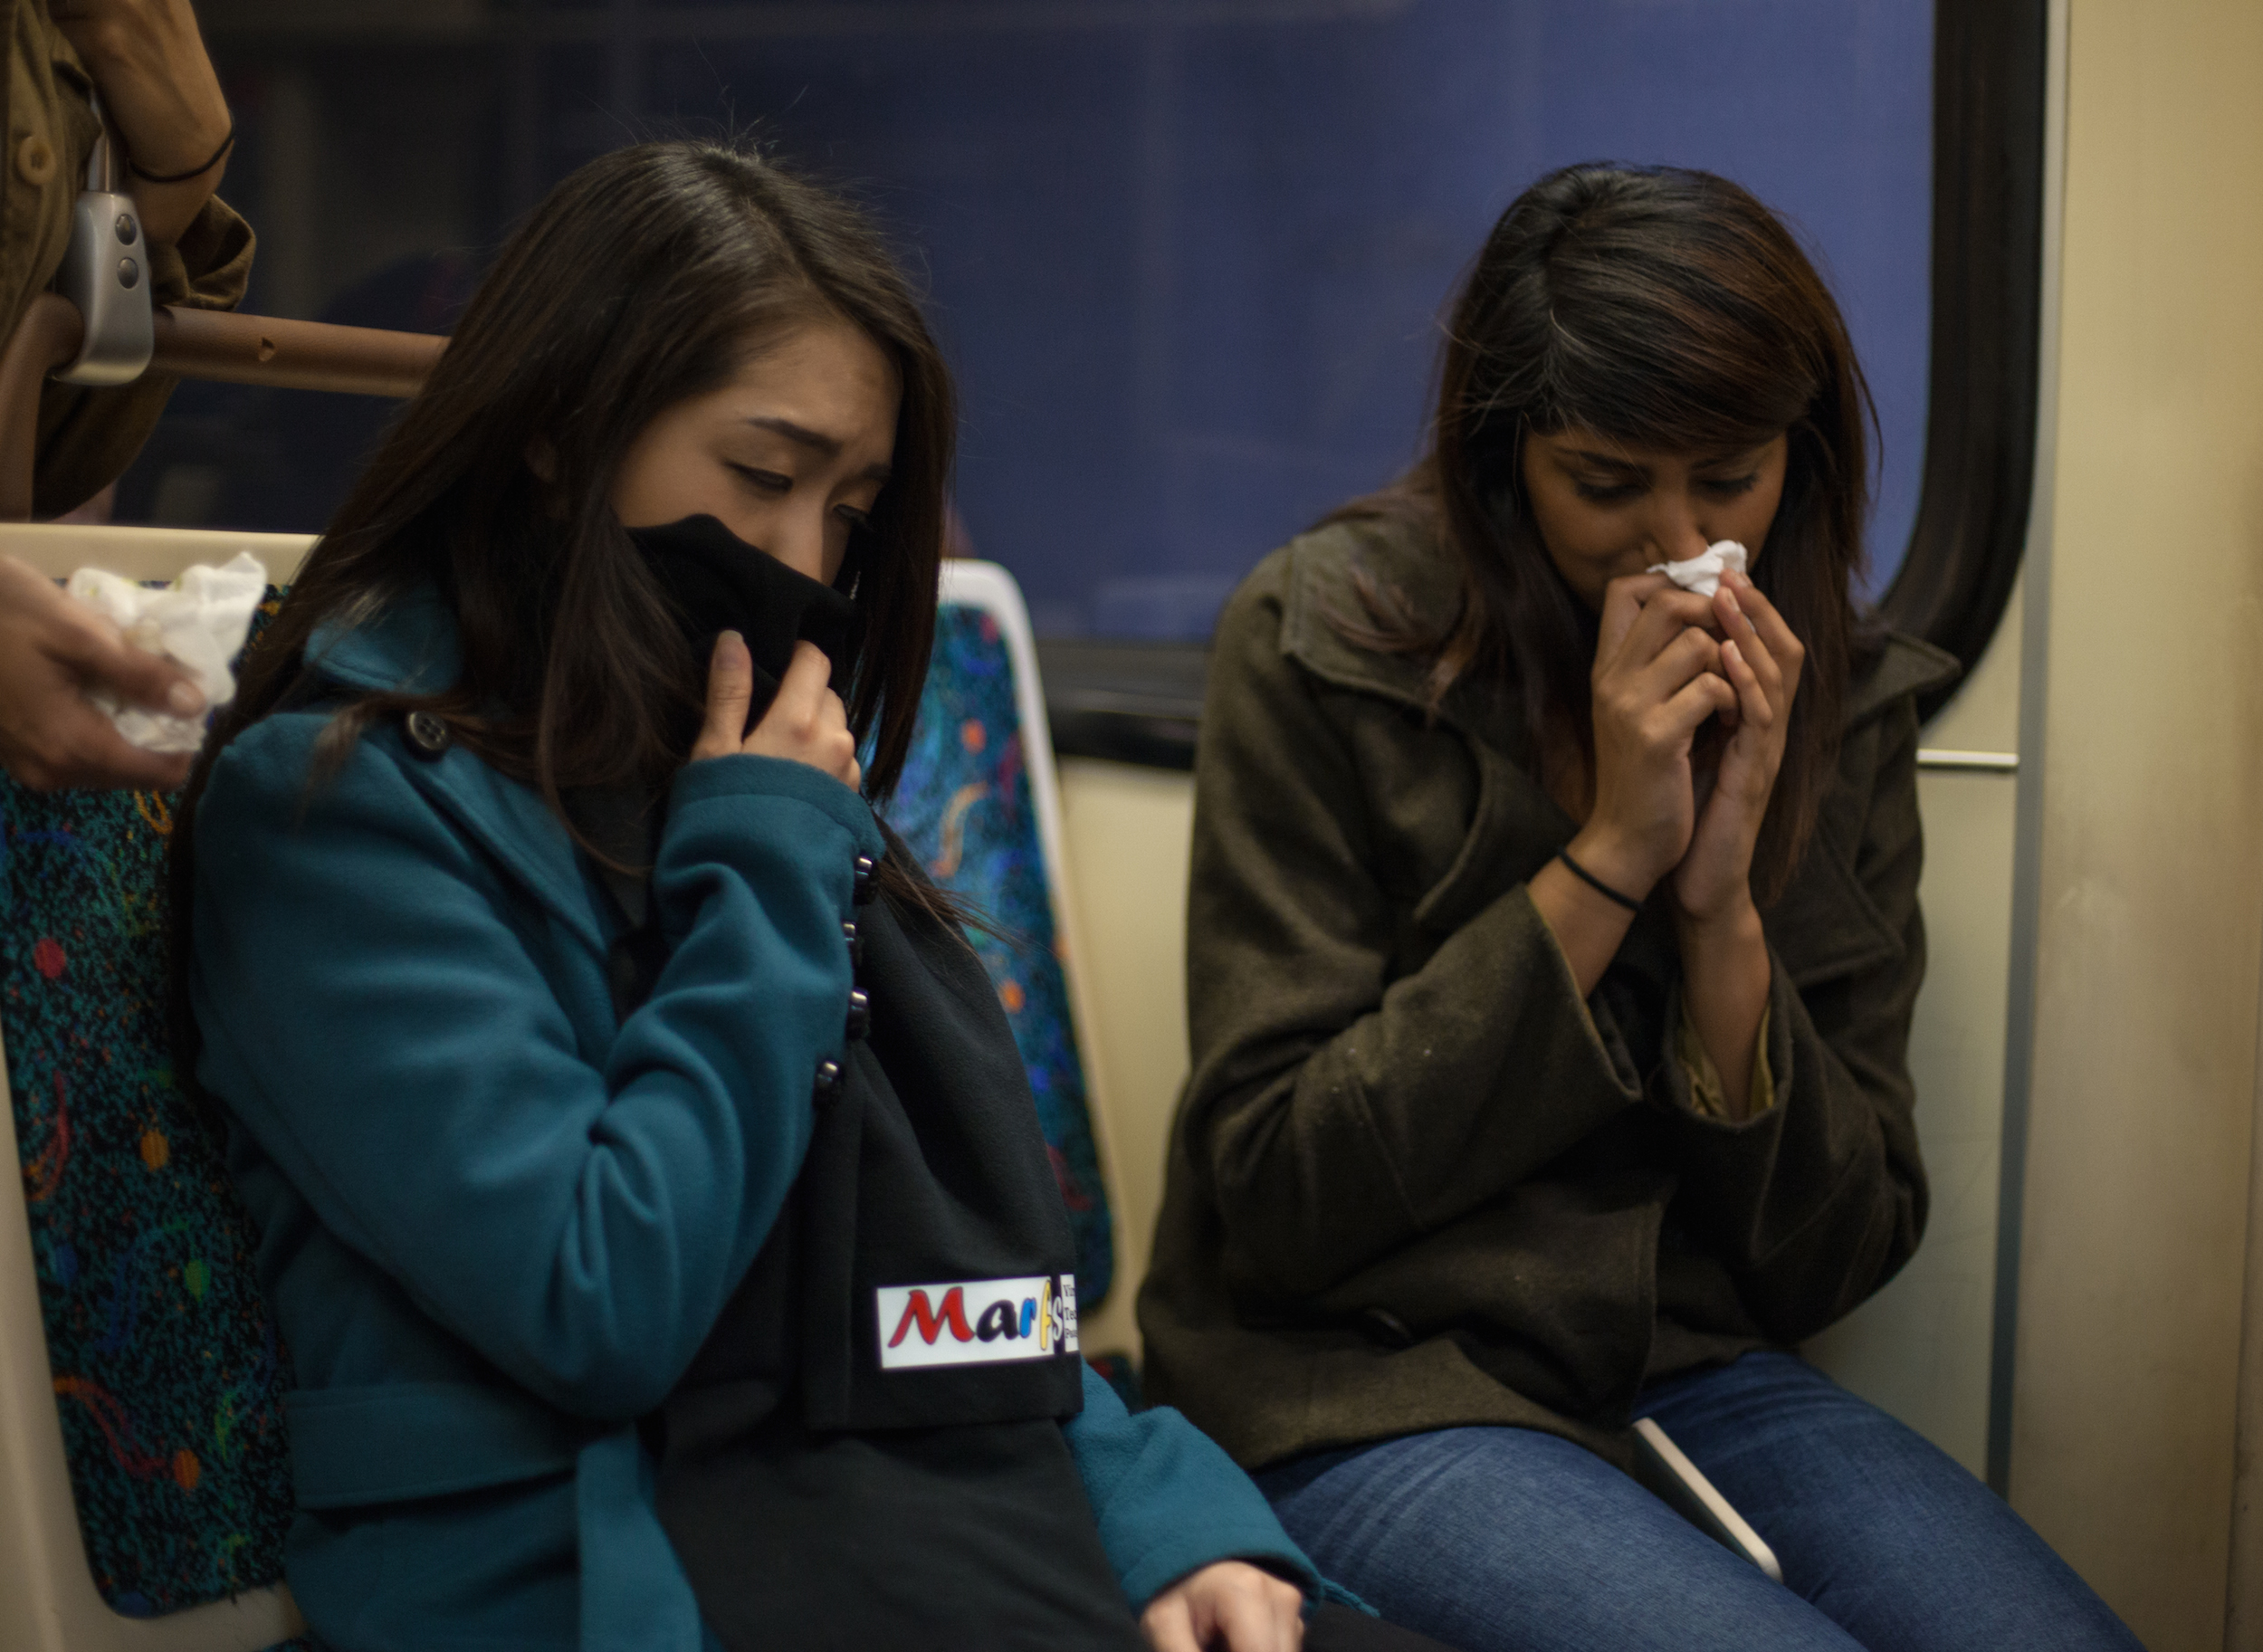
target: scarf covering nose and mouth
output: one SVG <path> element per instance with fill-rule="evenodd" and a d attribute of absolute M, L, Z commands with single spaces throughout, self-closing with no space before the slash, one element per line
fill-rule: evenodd
<path fill-rule="evenodd" d="M 776 693 L 798 640 L 809 640 L 832 662 L 831 687 L 844 697 L 858 637 L 859 615 L 845 593 L 804 576 L 759 548 L 738 538 L 713 516 L 700 513 L 670 524 L 627 530 L 659 579 L 703 673 L 717 635 L 736 628 L 745 640 L 753 662 L 755 686 L 748 723 L 758 721 Z"/>
<path fill-rule="evenodd" d="M 704 691 L 715 639 L 726 628 L 740 631 L 752 657 L 753 684 L 745 726 L 750 730 L 769 708 L 798 641 L 807 639 L 831 661 L 831 687 L 845 698 L 862 621 L 854 604 L 842 591 L 811 579 L 733 534 L 713 516 L 701 513 L 670 524 L 626 530 L 663 587 Z M 648 870 L 656 863 L 667 789 L 631 786 L 575 788 L 563 798 L 568 816 L 599 857 L 595 868 L 617 910 L 620 929 L 608 951 L 608 979 L 617 1015 L 623 1020 L 648 996 L 670 953 L 652 902 Z M 854 578 L 852 559 L 840 575 L 845 583 Z"/>

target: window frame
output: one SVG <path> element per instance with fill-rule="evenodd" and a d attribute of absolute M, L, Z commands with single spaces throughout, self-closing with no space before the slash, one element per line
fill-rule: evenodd
<path fill-rule="evenodd" d="M 1935 14 L 1930 353 L 1925 444 L 1919 502 L 1905 558 L 1876 608 L 1883 622 L 1954 654 L 1969 673 L 1990 645 L 2002 619 L 2020 568 L 2031 506 L 2039 418 L 2048 0 L 1936 0 Z M 1951 683 L 1921 701 L 1921 714 L 1929 718 L 1955 691 Z"/>

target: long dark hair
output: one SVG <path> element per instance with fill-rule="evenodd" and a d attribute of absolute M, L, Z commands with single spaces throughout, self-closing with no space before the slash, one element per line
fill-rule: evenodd
<path fill-rule="evenodd" d="M 1458 574 L 1457 597 L 1444 614 L 1417 614 L 1401 593 L 1362 580 L 1363 616 L 1342 624 L 1355 642 L 1424 659 L 1434 709 L 1465 675 L 1497 674 L 1517 684 L 1536 750 L 1568 734 L 1592 760 L 1590 686 L 1597 619 L 1568 586 L 1539 540 L 1522 475 L 1525 438 L 1580 426 L 1634 445 L 1680 451 L 1752 445 L 1786 432 L 1789 450 L 1783 496 L 1752 577 L 1807 649 L 1783 761 L 1754 857 L 1756 893 L 1765 902 L 1781 893 L 1809 836 L 1834 764 L 1847 684 L 1857 654 L 1874 645 L 1858 626 L 1850 590 L 1862 566 L 1869 477 L 1866 425 L 1876 415 L 1842 318 L 1828 289 L 1782 221 L 1740 186 L 1703 171 L 1588 163 L 1555 171 L 1525 190 L 1498 220 L 1452 305 L 1427 455 L 1391 488 L 1345 506 L 1329 520 L 1411 519 L 1436 533 Z"/>
<path fill-rule="evenodd" d="M 849 203 L 759 156 L 706 143 L 641 144 L 591 161 L 557 186 L 502 247 L 422 392 L 408 404 L 300 572 L 282 609 L 245 661 L 240 689 L 199 758 L 174 824 L 171 873 L 177 1041 L 193 1055 L 195 1031 L 184 1017 L 197 803 L 217 756 L 244 730 L 276 709 L 305 677 L 307 645 L 319 626 L 363 625 L 413 592 L 435 590 L 457 616 L 463 668 L 455 683 L 430 693 L 366 693 L 336 711 L 318 745 L 317 784 L 377 719 L 421 710 L 443 721 L 456 740 L 503 773 L 536 788 L 557 811 L 571 788 L 661 784 L 686 758 L 704 697 L 704 660 L 693 660 L 659 586 L 609 504 L 615 472 L 632 440 L 663 410 L 728 381 L 755 347 L 794 323 L 827 316 L 858 326 L 891 358 L 902 384 L 891 478 L 853 547 L 862 627 L 845 695 L 874 798 L 890 795 L 907 755 L 932 643 L 955 417 L 949 376 L 915 300 L 872 224 Z M 888 856 L 879 880 L 891 896 L 938 911 L 932 891 Z"/>

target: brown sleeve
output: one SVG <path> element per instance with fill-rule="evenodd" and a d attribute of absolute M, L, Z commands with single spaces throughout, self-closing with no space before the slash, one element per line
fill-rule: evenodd
<path fill-rule="evenodd" d="M 1925 941 L 1916 894 L 1923 856 L 1916 784 L 1917 723 L 1911 702 L 1903 700 L 1861 737 L 1879 754 L 1854 874 L 1882 924 L 1900 943 L 1868 967 L 1794 991 L 1781 957 L 1773 960 L 1767 1050 L 1778 1105 L 1743 1124 L 1705 1118 L 1689 1109 L 1678 1063 L 1666 1063 L 1668 1115 L 1678 1136 L 1684 1176 L 1677 1208 L 1705 1248 L 1729 1268 L 1747 1308 L 1768 1335 L 1794 1342 L 1820 1332 L 1887 1282 L 1914 1251 L 1924 1226 L 1928 1196 L 1913 1117 L 1914 1092 L 1905 1059 L 1914 1006 L 1925 965 Z M 1810 854 L 1834 852 L 1819 842 Z"/>
<path fill-rule="evenodd" d="M 42 394 L 34 474 L 34 516 L 49 518 L 75 508 L 124 472 L 154 428 L 177 381 L 170 376 L 148 374 L 132 383 L 112 388 L 89 389 L 50 383 Z M 154 303 L 196 309 L 234 310 L 245 292 L 254 246 L 253 234 L 243 219 L 215 196 L 174 245 L 150 245 Z"/>
<path fill-rule="evenodd" d="M 1456 931 L 1418 969 L 1393 977 L 1395 909 L 1376 880 L 1361 778 L 1338 717 L 1377 702 L 1322 685 L 1280 650 L 1282 558 L 1243 587 L 1220 620 L 1198 751 L 1189 931 L 1189 1022 L 1194 1065 L 1180 1128 L 1227 1230 L 1231 1269 L 1256 1271 L 1274 1292 L 1306 1295 L 1476 1208 L 1642 1097 L 1638 1076 L 1606 1017 L 1590 1023 L 1561 954 L 1520 883 Z"/>

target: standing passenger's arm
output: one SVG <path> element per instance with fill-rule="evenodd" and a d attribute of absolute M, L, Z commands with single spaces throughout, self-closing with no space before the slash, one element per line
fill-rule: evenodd
<path fill-rule="evenodd" d="M 243 300 L 254 242 L 249 227 L 214 194 L 226 164 L 229 115 L 187 0 L 24 0 L 15 9 L 12 49 L 34 60 L 18 62 L 18 94 L 9 107 L 8 144 L 19 153 L 46 155 L 39 182 L 19 164 L 10 178 L 7 234 L 0 239 L 0 329 L 11 328 L 33 296 L 47 286 L 62 254 L 96 126 L 82 99 L 81 70 L 91 76 L 128 151 L 119 169 L 119 186 L 136 197 L 144 224 L 148 292 L 153 304 L 178 309 L 231 310 Z M 33 481 L 33 515 L 48 519 L 81 506 L 124 472 L 153 428 L 177 381 L 165 374 L 147 373 L 130 383 L 106 388 L 47 383 L 40 396 Z M 154 184 L 128 168 L 160 175 L 192 172 L 178 183 Z"/>
<path fill-rule="evenodd" d="M 224 171 L 232 127 L 228 107 L 188 0 L 48 0 L 52 20 L 77 50 L 125 144 L 119 187 L 132 195 L 151 240 L 168 244 L 177 241 L 213 196 Z"/>

